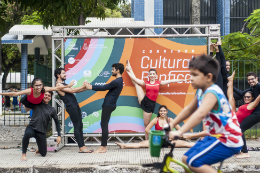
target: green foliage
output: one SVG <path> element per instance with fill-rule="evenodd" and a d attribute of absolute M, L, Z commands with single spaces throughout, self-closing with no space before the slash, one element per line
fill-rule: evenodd
<path fill-rule="evenodd" d="M 108 8 L 107 7 L 105 11 L 105 15 L 106 17 L 121 18 L 122 16 L 120 11 L 118 10 L 120 9 L 116 9 L 112 10 Z"/>
<path fill-rule="evenodd" d="M 119 8 L 120 8 L 121 13 L 123 17 L 131 17 L 131 4 L 130 3 L 126 4 L 122 3 L 124 4 L 120 4 Z"/>
<path fill-rule="evenodd" d="M 224 52 L 225 56 L 227 60 L 247 60 L 246 63 L 245 69 L 250 69 L 253 65 L 255 69 L 259 69 L 260 68 L 260 64 L 259 60 L 260 56 L 260 25 L 260 9 L 256 9 L 245 21 L 246 22 L 244 26 L 248 27 L 250 31 L 250 34 L 246 33 L 243 33 L 244 28 L 240 29 L 242 30 L 238 32 L 231 33 L 225 36 L 224 37 L 222 41 L 222 48 Z M 234 71 L 235 70 L 239 67 L 243 69 L 243 63 L 238 64 L 238 62 L 236 62 Z"/>
<path fill-rule="evenodd" d="M 30 15 L 24 15 L 22 18 L 22 23 L 20 24 L 25 25 L 42 25 L 42 22 L 40 17 L 37 12 L 34 12 Z"/>

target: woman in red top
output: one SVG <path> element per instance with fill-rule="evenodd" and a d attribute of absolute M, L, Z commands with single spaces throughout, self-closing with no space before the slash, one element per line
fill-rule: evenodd
<path fill-rule="evenodd" d="M 244 96 L 244 100 L 245 104 L 239 107 L 237 113 L 236 110 L 235 101 L 233 95 L 233 81 L 235 74 L 235 70 L 232 75 L 229 77 L 228 78 L 229 82 L 228 83 L 228 88 L 227 93 L 228 99 L 233 111 L 236 112 L 237 117 L 240 124 L 247 116 L 248 116 L 254 111 L 255 107 L 259 104 L 260 100 L 260 94 L 254 101 L 254 97 L 252 92 L 250 91 L 246 92 Z"/>
<path fill-rule="evenodd" d="M 33 80 L 30 88 L 17 92 L 12 92 L 0 93 L 0 95 L 11 96 L 17 96 L 26 94 L 20 101 L 24 106 L 26 111 L 29 111 L 27 110 L 32 109 L 35 104 L 39 104 L 41 103 L 44 96 L 44 93 L 50 91 L 57 91 L 68 87 L 72 87 L 74 83 L 74 81 L 72 81 L 69 85 L 65 86 L 53 87 L 49 87 L 45 86 L 40 78 L 34 78 L 34 80 Z"/>
<path fill-rule="evenodd" d="M 157 73 L 155 69 L 150 69 L 148 75 L 149 81 L 144 81 L 136 78 L 136 77 L 130 65 L 130 63 L 127 59 L 126 66 L 126 71 L 131 79 L 136 89 L 138 99 L 139 105 L 140 103 L 142 110 L 143 108 L 143 117 L 145 129 L 147 127 L 151 119 L 151 117 L 155 107 L 155 103 L 158 95 L 160 86 L 170 84 L 168 83 L 172 83 L 181 82 L 185 80 L 174 80 L 176 79 L 161 81 L 156 81 Z M 145 86 L 146 92 L 146 94 L 143 90 L 141 86 Z M 147 133 L 145 137 L 147 140 L 148 138 Z"/>
<path fill-rule="evenodd" d="M 158 116 L 151 121 L 145 129 L 145 131 L 149 136 L 149 132 L 153 126 L 155 126 L 155 130 L 163 130 L 163 126 L 166 124 L 170 124 L 173 120 L 172 118 L 168 118 L 167 114 L 168 112 L 167 108 L 165 105 L 161 105 L 159 108 L 158 112 Z M 145 140 L 139 143 L 131 144 L 116 143 L 121 149 L 128 148 L 148 148 L 149 146 L 149 140 Z M 187 148 L 193 147 L 195 143 L 181 140 L 175 140 L 174 143 L 175 143 L 175 147 L 189 147 Z M 180 126 L 177 124 L 175 127 L 176 130 L 180 129 Z"/>

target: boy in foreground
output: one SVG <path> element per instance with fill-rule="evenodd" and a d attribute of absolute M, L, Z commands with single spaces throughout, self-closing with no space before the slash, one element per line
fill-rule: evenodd
<path fill-rule="evenodd" d="M 209 165 L 220 162 L 239 152 L 243 146 L 242 135 L 237 118 L 222 90 L 218 86 L 214 84 L 217 78 L 219 71 L 219 65 L 217 61 L 211 57 L 206 55 L 201 55 L 191 60 L 189 66 L 191 77 L 191 83 L 194 89 L 197 89 L 196 96 L 188 106 L 183 109 L 177 117 L 173 120 L 171 125 L 174 126 L 189 117 L 189 119 L 177 132 L 170 132 L 169 137 L 173 139 L 176 136 L 180 137 L 184 133 L 195 127 L 203 120 L 207 130 L 207 135 L 204 139 L 197 142 L 194 147 L 187 151 L 182 158 L 182 160 L 194 173 L 214 173 L 218 172 Z"/>

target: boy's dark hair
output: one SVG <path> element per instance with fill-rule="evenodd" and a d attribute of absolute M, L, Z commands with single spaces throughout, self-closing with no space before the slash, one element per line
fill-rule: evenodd
<path fill-rule="evenodd" d="M 250 76 L 254 76 L 256 79 L 257 76 L 255 72 L 249 72 L 248 74 L 247 72 L 247 77 Z"/>
<path fill-rule="evenodd" d="M 155 71 L 156 75 L 157 73 L 157 71 L 156 70 L 152 68 L 152 69 L 149 70 L 149 74 L 151 71 Z"/>
<path fill-rule="evenodd" d="M 111 66 L 115 68 L 115 70 L 119 70 L 121 75 L 123 74 L 124 70 L 124 65 L 121 63 L 115 63 Z"/>
<path fill-rule="evenodd" d="M 51 94 L 51 98 L 53 95 L 53 91 L 46 91 L 49 92 Z"/>
<path fill-rule="evenodd" d="M 189 69 L 197 69 L 205 75 L 208 75 L 206 74 L 210 73 L 214 76 L 213 77 L 212 81 L 215 83 L 217 79 L 219 73 L 219 69 L 220 69 L 218 61 L 213 58 L 210 56 L 204 54 L 199 56 L 198 56 L 192 59 L 191 60 L 189 64 Z"/>
<path fill-rule="evenodd" d="M 42 88 L 41 93 L 45 93 L 44 84 L 41 78 L 34 78 L 31 84 L 31 88 L 33 88 L 36 82 L 39 81 L 42 83 Z"/>
<path fill-rule="evenodd" d="M 58 68 L 56 69 L 55 70 L 54 75 L 57 80 L 58 76 L 56 75 L 60 75 L 62 70 L 66 71 L 65 70 L 64 68 Z"/>

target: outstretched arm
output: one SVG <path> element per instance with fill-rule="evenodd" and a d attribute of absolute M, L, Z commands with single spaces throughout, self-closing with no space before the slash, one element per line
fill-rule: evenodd
<path fill-rule="evenodd" d="M 254 101 L 250 103 L 247 107 L 248 110 L 251 110 L 257 107 L 260 101 L 260 95 L 258 95 L 258 96 Z"/>
<path fill-rule="evenodd" d="M 82 91 L 85 91 L 86 89 L 86 87 L 84 83 L 82 86 L 75 88 L 67 88 L 61 89 L 61 91 L 69 93 L 78 93 Z M 59 83 L 55 86 L 61 86 L 63 85 Z"/>
<path fill-rule="evenodd" d="M 184 79 L 171 79 L 173 80 L 169 80 L 161 81 L 160 85 L 167 85 L 167 84 L 180 82 L 187 81 L 187 78 L 186 80 Z"/>
<path fill-rule="evenodd" d="M 59 84 L 61 85 L 56 85 L 56 87 L 49 87 L 45 86 L 44 88 L 46 92 L 51 91 L 56 91 L 63 90 L 65 88 L 69 88 L 73 86 L 75 81 L 73 80 L 72 80 L 69 85 L 65 85 Z"/>
<path fill-rule="evenodd" d="M 239 100 L 243 98 L 244 94 L 249 91 L 251 91 L 251 88 L 247 89 L 243 91 L 240 90 L 234 87 L 233 86 L 233 91 L 240 97 L 238 98 Z"/>
<path fill-rule="evenodd" d="M 90 83 L 86 84 L 86 88 L 89 90 L 100 91 L 104 91 L 109 90 L 118 86 L 117 82 L 115 80 L 110 83 L 102 86 L 92 85 L 88 84 Z"/>
<path fill-rule="evenodd" d="M 30 95 L 31 93 L 31 89 L 27 89 L 17 92 L 12 92 L 0 93 L 0 95 L 9 96 L 16 96 L 14 97 L 21 95 L 27 94 Z"/>

